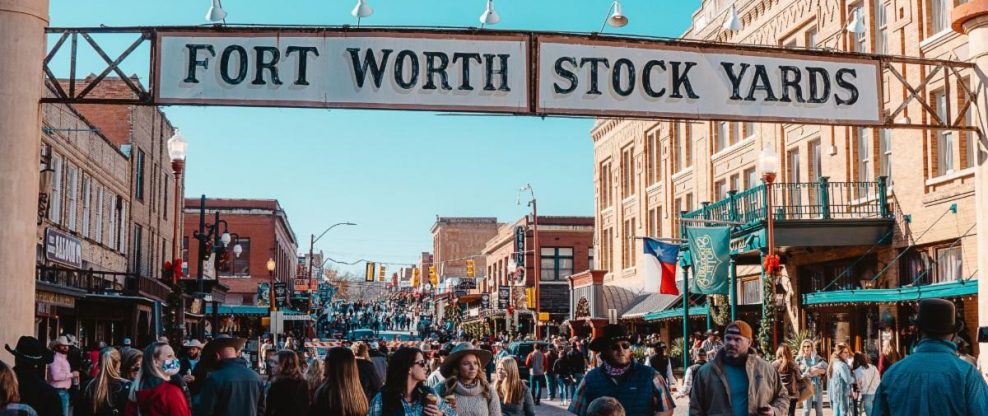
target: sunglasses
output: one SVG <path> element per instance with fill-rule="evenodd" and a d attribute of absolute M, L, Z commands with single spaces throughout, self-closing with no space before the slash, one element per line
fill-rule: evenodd
<path fill-rule="evenodd" d="M 426 367 L 427 363 L 427 361 L 425 360 L 418 360 L 413 362 L 414 365 L 417 365 L 421 367 Z"/>
<path fill-rule="evenodd" d="M 610 349 L 614 351 L 626 350 L 630 350 L 631 346 L 629 342 L 620 342 L 612 344 L 611 343 Z"/>

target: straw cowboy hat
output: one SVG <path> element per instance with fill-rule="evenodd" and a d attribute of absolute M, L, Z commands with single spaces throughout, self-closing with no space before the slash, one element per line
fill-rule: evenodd
<path fill-rule="evenodd" d="M 13 355 L 19 361 L 23 361 L 31 364 L 40 365 L 44 365 L 52 363 L 54 357 L 52 352 L 46 348 L 41 341 L 36 338 L 28 336 L 21 336 L 18 341 L 15 348 L 12 349 L 9 344 L 5 344 L 5 349 Z"/>
<path fill-rule="evenodd" d="M 193 340 L 188 340 L 183 343 L 183 348 L 197 348 L 201 349 L 204 348 L 205 344 L 201 343 L 200 341 L 196 339 L 191 339 Z"/>
<path fill-rule="evenodd" d="M 440 368 L 440 372 L 442 376 L 447 378 L 452 376 L 454 368 L 458 367 L 460 360 L 467 355 L 473 355 L 477 357 L 480 362 L 480 368 L 486 367 L 492 358 L 492 353 L 489 351 L 475 348 L 470 342 L 464 342 L 455 346 L 451 351 L 449 355 L 443 362 Z"/>
<path fill-rule="evenodd" d="M 64 335 L 58 337 L 54 340 L 50 344 L 53 349 L 53 347 L 62 346 L 72 346 L 72 344 L 68 337 Z"/>

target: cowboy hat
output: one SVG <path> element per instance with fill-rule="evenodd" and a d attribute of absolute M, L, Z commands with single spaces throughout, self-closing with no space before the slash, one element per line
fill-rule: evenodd
<path fill-rule="evenodd" d="M 931 298 L 920 301 L 917 314 L 913 321 L 919 330 L 931 335 L 943 335 L 955 333 L 961 330 L 963 324 L 956 321 L 956 309 L 954 304 L 950 301 L 938 298 Z"/>
<path fill-rule="evenodd" d="M 12 349 L 9 344 L 5 344 L 5 349 L 13 355 L 14 355 L 16 360 L 26 362 L 30 364 L 43 365 L 52 363 L 54 358 L 53 353 L 49 350 L 36 338 L 28 336 L 21 336 L 18 340 L 16 347 Z"/>
<path fill-rule="evenodd" d="M 188 340 L 183 343 L 183 348 L 197 348 L 202 349 L 205 345 L 198 340 L 196 339 L 191 339 L 193 340 Z"/>
<path fill-rule="evenodd" d="M 238 338 L 225 334 L 219 334 L 217 337 L 210 341 L 203 347 L 202 356 L 209 357 L 219 352 L 221 349 L 229 347 L 239 351 L 243 349 L 246 339 Z"/>
<path fill-rule="evenodd" d="M 589 345 L 590 349 L 597 352 L 603 351 L 611 342 L 623 340 L 626 341 L 630 341 L 630 337 L 626 329 L 622 326 L 615 324 L 608 324 L 603 329 L 600 335 L 592 340 Z"/>
<path fill-rule="evenodd" d="M 467 355 L 475 355 L 480 362 L 480 368 L 486 367 L 492 358 L 492 353 L 489 351 L 475 348 L 474 346 L 466 341 L 455 346 L 451 351 L 449 355 L 443 362 L 440 368 L 440 374 L 447 378 L 451 377 L 455 367 L 458 367 L 460 360 Z"/>
<path fill-rule="evenodd" d="M 62 335 L 53 340 L 50 345 L 53 347 L 60 346 L 71 346 L 72 344 L 68 337 L 64 335 Z"/>

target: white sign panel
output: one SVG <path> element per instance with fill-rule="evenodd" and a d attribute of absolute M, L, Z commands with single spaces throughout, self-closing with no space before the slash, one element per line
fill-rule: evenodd
<path fill-rule="evenodd" d="M 479 35 L 436 33 L 363 32 L 350 34 L 340 31 L 319 33 L 268 32 L 220 33 L 159 33 L 156 55 L 157 61 L 155 91 L 157 102 L 164 104 L 196 104 L 440 110 L 508 112 L 529 112 L 528 37 L 523 35 Z"/>
<path fill-rule="evenodd" d="M 538 113 L 561 114 L 653 116 L 671 118 L 822 122 L 840 122 L 850 124 L 872 124 L 880 121 L 881 98 L 879 94 L 880 70 L 878 60 L 827 58 L 805 55 L 789 58 L 781 51 L 772 54 L 705 47 L 701 49 L 653 43 L 602 41 L 547 36 L 538 38 Z"/>

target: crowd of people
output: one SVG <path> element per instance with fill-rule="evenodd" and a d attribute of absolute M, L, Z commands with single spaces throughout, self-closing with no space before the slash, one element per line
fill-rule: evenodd
<path fill-rule="evenodd" d="M 329 334 L 345 334 L 354 329 L 370 329 L 376 331 L 410 331 L 415 330 L 417 321 L 410 312 L 411 301 L 404 298 L 396 298 L 369 302 L 360 301 L 350 302 L 339 302 L 328 308 L 325 315 L 321 319 L 323 330 Z"/>
<path fill-rule="evenodd" d="M 818 355 L 818 344 L 805 339 L 796 350 L 782 343 L 770 363 L 753 350 L 753 329 L 744 321 L 734 321 L 723 328 L 723 338 L 715 330 L 696 338 L 689 351 L 695 359 L 678 381 L 665 345 L 655 336 L 632 335 L 621 325 L 608 325 L 591 338 L 556 336 L 532 343 L 533 350 L 521 357 L 496 335 L 483 340 L 460 338 L 448 342 L 383 340 L 346 342 L 329 348 L 324 358 L 306 348 L 274 350 L 265 356 L 266 377 L 253 370 L 242 356 L 246 340 L 222 334 L 204 344 L 192 339 L 175 345 L 162 338 L 139 349 L 128 344 L 82 352 L 72 336 L 60 336 L 48 344 L 27 335 L 5 348 L 16 358 L 12 368 L 0 360 L 0 415 L 43 416 L 121 415 L 132 416 L 224 416 L 385 415 L 469 416 L 536 415 L 543 399 L 560 400 L 571 413 L 582 416 L 671 415 L 678 399 L 688 399 L 687 412 L 691 415 L 794 415 L 799 406 L 803 415 L 823 415 L 824 395 L 833 415 L 988 415 L 988 386 L 976 368 L 960 357 L 952 338 L 957 329 L 952 302 L 934 299 L 921 302 L 916 323 L 920 336 L 911 354 L 901 360 L 888 351 L 873 365 L 867 356 L 838 343 L 828 360 Z M 645 356 L 635 352 L 644 346 Z"/>

